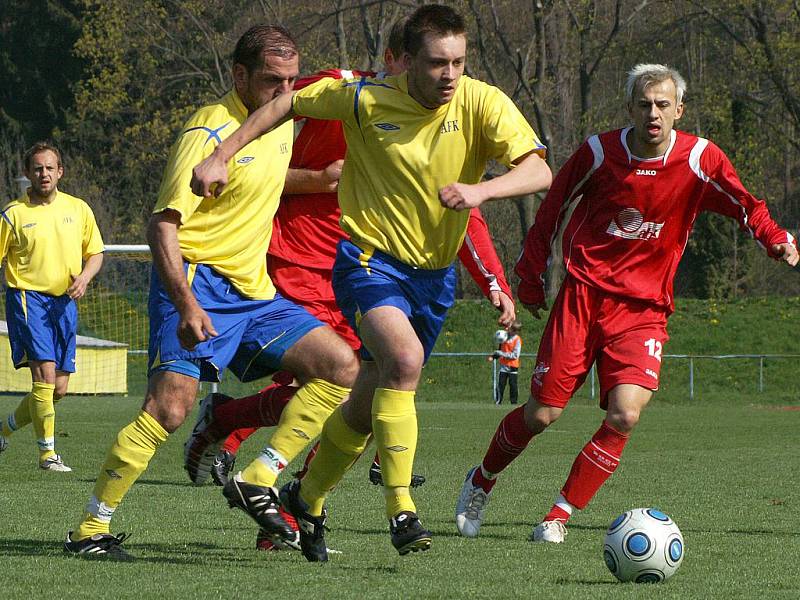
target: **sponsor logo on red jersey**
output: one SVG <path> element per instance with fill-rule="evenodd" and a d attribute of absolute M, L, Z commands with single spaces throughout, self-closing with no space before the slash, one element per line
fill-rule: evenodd
<path fill-rule="evenodd" d="M 607 228 L 606 233 L 618 237 L 625 239 L 634 239 L 647 240 L 658 238 L 663 227 L 664 223 L 649 222 L 645 221 L 642 214 L 635 208 L 625 208 L 616 215 Z"/>

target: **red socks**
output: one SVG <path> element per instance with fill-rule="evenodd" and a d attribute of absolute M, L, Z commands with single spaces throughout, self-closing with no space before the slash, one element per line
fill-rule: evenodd
<path fill-rule="evenodd" d="M 228 436 L 220 449 L 236 455 L 241 444 L 254 433 L 256 432 L 258 428 L 252 427 L 238 428 Z"/>
<path fill-rule="evenodd" d="M 490 444 L 482 463 L 482 468 L 478 468 L 473 476 L 473 483 L 480 486 L 486 493 L 490 491 L 497 479 L 490 479 L 484 476 L 483 471 L 490 474 L 497 474 L 504 470 L 527 446 L 533 436 L 525 423 L 524 416 L 524 406 L 520 406 L 508 414 L 500 423 Z"/>
<path fill-rule="evenodd" d="M 228 436 L 232 432 L 238 429 L 276 426 L 284 408 L 298 388 L 281 384 L 274 383 L 251 396 L 226 402 L 215 408 L 213 416 L 213 427 L 218 437 Z"/>
<path fill-rule="evenodd" d="M 574 461 L 570 473 L 561 493 L 570 504 L 579 509 L 583 509 L 589 502 L 603 484 L 617 468 L 625 445 L 629 439 L 629 435 L 620 433 L 611 427 L 604 421 L 601 426 Z"/>

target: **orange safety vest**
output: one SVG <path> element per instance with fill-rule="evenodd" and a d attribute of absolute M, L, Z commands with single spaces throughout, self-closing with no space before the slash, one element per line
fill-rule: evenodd
<path fill-rule="evenodd" d="M 514 335 L 505 342 L 500 345 L 500 351 L 506 353 L 512 353 L 514 350 L 518 341 L 519 343 L 521 353 L 522 341 L 520 337 L 516 335 Z M 502 365 L 512 368 L 519 368 L 520 363 L 519 358 L 513 359 L 502 357 L 498 358 Z"/>

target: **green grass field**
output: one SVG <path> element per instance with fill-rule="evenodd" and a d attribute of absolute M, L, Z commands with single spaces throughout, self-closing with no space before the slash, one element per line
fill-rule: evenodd
<path fill-rule="evenodd" d="M 360 461 L 330 498 L 328 545 L 338 551 L 327 565 L 308 564 L 299 553 L 264 553 L 254 550 L 255 525 L 242 513 L 229 510 L 217 487 L 192 487 L 182 469 L 182 444 L 192 425 L 188 422 L 162 447 L 115 515 L 113 530 L 133 533 L 125 547 L 140 560 L 131 564 L 90 561 L 62 554 L 64 533 L 76 525 L 112 437 L 138 412 L 139 397 L 68 397 L 58 408 L 57 449 L 75 470 L 69 474 L 44 473 L 37 470 L 35 446 L 29 429 L 16 433 L 0 459 L 0 588 L 3 598 L 49 597 L 166 598 L 297 597 L 320 598 L 756 598 L 800 598 L 800 500 L 797 434 L 800 422 L 796 369 L 788 358 L 769 363 L 765 392 L 756 392 L 753 366 L 718 361 L 698 375 L 698 396 L 690 403 L 679 364 L 665 363 L 665 386 L 647 409 L 617 472 L 587 509 L 572 520 L 565 545 L 543 547 L 526 541 L 531 529 L 549 507 L 576 454 L 597 427 L 603 415 L 583 389 L 563 417 L 500 477 L 479 539 L 459 538 L 452 512 L 466 470 L 479 461 L 496 426 L 509 407 L 491 405 L 490 366 L 480 358 L 433 359 L 423 376 L 418 405 L 420 436 L 416 467 L 429 481 L 414 494 L 423 523 L 435 534 L 432 550 L 400 558 L 390 545 L 380 490 L 367 482 L 367 460 Z M 617 583 L 605 568 L 601 549 L 605 528 L 619 512 L 639 506 L 657 506 L 672 516 L 683 530 L 687 553 L 680 571 L 670 582 L 652 587 Z M 789 300 L 786 319 L 770 320 L 755 301 L 713 308 L 697 303 L 673 320 L 671 353 L 786 352 L 793 350 L 787 327 L 800 311 L 800 302 Z M 457 308 L 441 339 L 439 351 L 480 351 L 490 345 L 491 314 L 471 303 Z M 243 445 L 241 463 L 255 455 L 265 432 Z M 526 319 L 526 351 L 535 352 L 536 324 Z M 0 417 L 14 409 L 20 397 L 0 397 Z M 532 369 L 531 358 L 523 367 L 523 382 Z M 763 311 L 779 310 L 770 300 Z"/>
<path fill-rule="evenodd" d="M 100 563 L 63 555 L 60 543 L 67 529 L 75 526 L 112 436 L 137 410 L 136 400 L 115 398 L 71 398 L 59 410 L 57 447 L 75 470 L 71 475 L 38 472 L 30 432 L 17 433 L 0 461 L 2 586 L 4 598 L 44 597 L 230 597 L 247 594 L 288 593 L 315 598 L 482 597 L 487 586 L 494 597 L 797 598 L 800 594 L 797 558 L 800 554 L 800 471 L 796 443 L 800 413 L 772 405 L 708 403 L 684 405 L 654 403 L 647 412 L 618 472 L 585 512 L 574 518 L 565 545 L 545 548 L 525 541 L 532 524 L 544 514 L 576 453 L 598 425 L 600 410 L 579 402 L 505 473 L 495 492 L 480 539 L 459 539 L 451 514 L 466 469 L 478 461 L 505 407 L 445 400 L 420 404 L 420 436 L 417 469 L 430 479 L 415 495 L 423 521 L 435 534 L 431 552 L 399 558 L 389 543 L 379 490 L 366 482 L 366 459 L 353 470 L 330 499 L 329 546 L 342 551 L 326 565 L 310 565 L 297 553 L 262 553 L 254 550 L 255 527 L 243 513 L 228 510 L 217 487 L 192 488 L 181 468 L 181 445 L 190 427 L 184 426 L 160 451 L 115 516 L 114 530 L 134 533 L 126 547 L 140 559 L 134 564 Z M 654 505 L 674 516 L 686 539 L 686 560 L 677 575 L 664 585 L 646 587 L 616 583 L 601 561 L 601 544 L 605 528 L 617 513 L 629 508 Z M 258 443 L 251 439 L 242 450 L 242 458 L 254 456 Z M 2 398 L 0 410 L 4 414 L 13 408 L 17 399 Z"/>

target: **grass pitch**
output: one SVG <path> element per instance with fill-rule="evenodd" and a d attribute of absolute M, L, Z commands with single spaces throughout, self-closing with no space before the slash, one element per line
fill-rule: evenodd
<path fill-rule="evenodd" d="M 0 459 L 0 586 L 4 598 L 48 597 L 167 598 L 295 597 L 320 598 L 798 598 L 800 593 L 797 559 L 800 554 L 800 463 L 796 449 L 800 412 L 778 405 L 715 401 L 688 403 L 653 400 L 626 451 L 619 470 L 585 511 L 573 518 L 565 545 L 539 546 L 526 541 L 532 526 L 549 507 L 577 452 L 598 426 L 602 411 L 580 399 L 500 477 L 479 539 L 459 538 L 452 512 L 466 470 L 480 460 L 491 435 L 508 406 L 494 407 L 483 392 L 454 399 L 445 385 L 429 385 L 419 405 L 420 439 L 416 468 L 429 479 L 415 494 L 421 518 L 435 536 L 430 552 L 399 557 L 390 545 L 380 491 L 367 481 L 368 459 L 361 460 L 330 498 L 328 546 L 340 551 L 325 565 L 307 563 L 298 552 L 265 553 L 254 550 L 255 525 L 241 512 L 228 510 L 218 487 L 192 487 L 181 468 L 182 444 L 192 424 L 186 423 L 161 449 L 115 515 L 113 530 L 133 532 L 125 547 L 139 559 L 131 564 L 92 561 L 62 554 L 61 543 L 67 530 L 75 527 L 111 439 L 137 413 L 138 398 L 67 398 L 58 408 L 57 449 L 74 469 L 69 475 L 39 472 L 30 428 L 17 433 Z M 637 506 L 657 506 L 675 518 L 686 539 L 686 558 L 676 577 L 655 587 L 617 583 L 603 564 L 601 549 L 605 528 L 618 513 Z M 242 446 L 241 465 L 255 454 L 263 433 Z M 19 398 L 2 397 L 0 416 L 12 410 Z M 450 374 L 468 380 L 468 370 Z"/>

